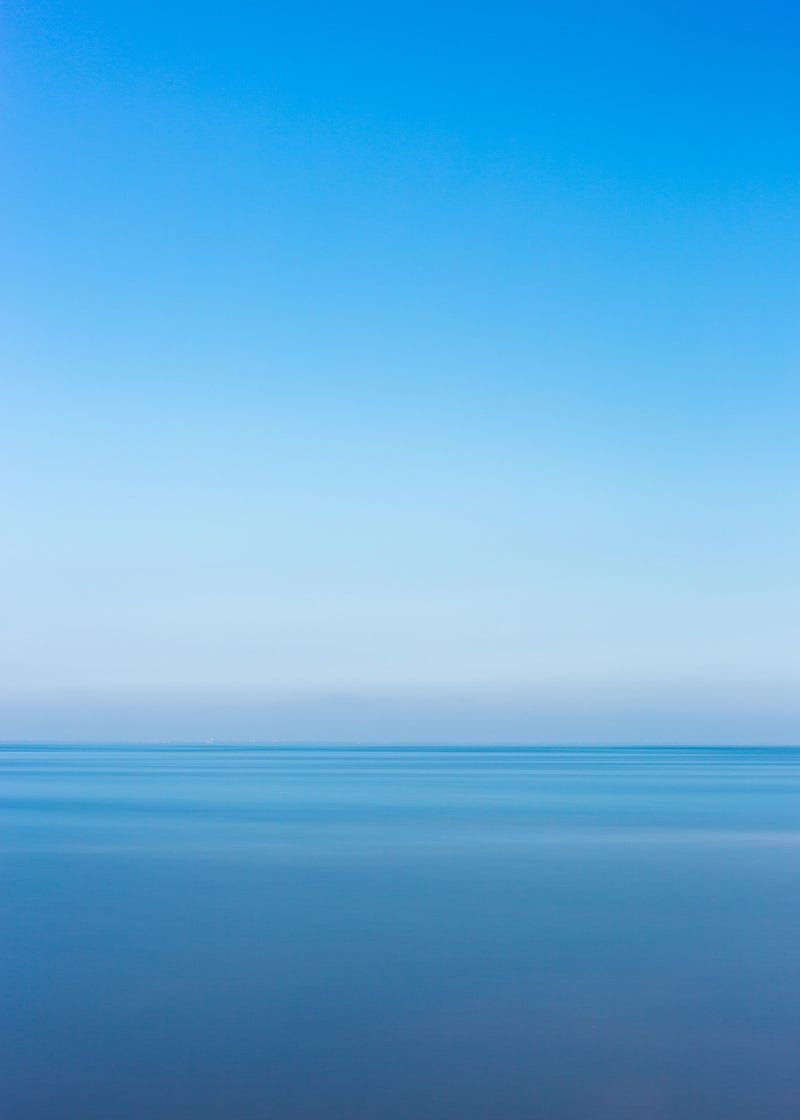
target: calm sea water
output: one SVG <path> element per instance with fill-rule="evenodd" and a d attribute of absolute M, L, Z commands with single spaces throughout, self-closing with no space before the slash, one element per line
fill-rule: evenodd
<path fill-rule="evenodd" d="M 800 1118 L 800 749 L 248 749 L 217 747 L 17 747 L 0 749 L 0 898 L 2 902 L 2 1116 L 7 1120 L 586 1120 L 751 1120 Z"/>

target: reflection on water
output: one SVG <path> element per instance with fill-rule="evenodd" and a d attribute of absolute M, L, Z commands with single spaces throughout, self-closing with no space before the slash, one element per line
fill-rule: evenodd
<path fill-rule="evenodd" d="M 2 1115 L 9 1120 L 267 1120 L 563 1120 L 792 1118 L 800 1117 L 800 900 L 800 749 L 509 749 L 16 747 L 0 749 L 0 885 L 2 901 Z"/>

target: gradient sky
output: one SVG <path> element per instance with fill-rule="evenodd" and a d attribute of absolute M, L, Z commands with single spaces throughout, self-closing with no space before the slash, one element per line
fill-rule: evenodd
<path fill-rule="evenodd" d="M 800 534 L 798 485 L 800 232 L 800 17 L 792 4 L 420 4 L 109 4 L 10 0 L 2 20 L 3 340 L 0 739 L 366 739 L 417 741 L 800 742 Z"/>

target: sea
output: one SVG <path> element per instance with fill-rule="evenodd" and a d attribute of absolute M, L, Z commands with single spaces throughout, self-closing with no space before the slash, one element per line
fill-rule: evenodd
<path fill-rule="evenodd" d="M 768 1120 L 800 1118 L 800 748 L 198 746 L 8 745 L 0 748 L 0 1113 L 4 1120 Z"/>

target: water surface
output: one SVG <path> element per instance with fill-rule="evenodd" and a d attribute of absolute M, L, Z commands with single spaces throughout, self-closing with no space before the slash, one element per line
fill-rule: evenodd
<path fill-rule="evenodd" d="M 144 747 L 53 747 L 0 748 L 0 897 L 2 901 L 2 1116 L 8 1120 L 358 1120 L 620 1120 L 631 1117 L 659 1120 L 798 1120 L 800 1108 L 800 749 L 467 749 Z"/>

